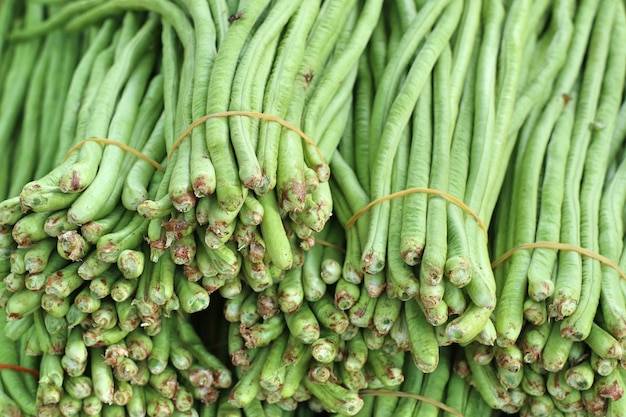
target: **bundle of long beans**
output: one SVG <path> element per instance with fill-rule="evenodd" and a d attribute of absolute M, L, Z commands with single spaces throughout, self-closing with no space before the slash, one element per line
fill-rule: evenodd
<path fill-rule="evenodd" d="M 622 214 L 626 198 L 623 189 L 624 91 L 626 11 L 621 1 L 381 1 L 77 0 L 3 1 L 0 5 L 0 142 L 6 150 L 0 157 L 0 284 L 0 409 L 8 415 L 73 416 L 303 415 L 325 411 L 340 415 L 543 415 L 623 415 L 625 310 Z"/>
<path fill-rule="evenodd" d="M 534 415 L 554 409 L 570 412 L 584 410 L 593 415 L 620 415 L 626 412 L 622 398 L 624 386 L 623 350 L 626 331 L 623 272 L 623 212 L 625 201 L 623 188 L 623 142 L 625 133 L 622 120 L 626 111 L 623 100 L 626 61 L 622 49 L 612 43 L 623 36 L 626 29 L 622 4 L 602 4 L 599 8 L 591 2 L 582 2 L 577 13 L 567 62 L 541 106 L 536 107 L 522 129 L 499 204 L 494 237 L 494 258 L 505 256 L 496 270 L 499 304 L 495 312 L 497 343 L 491 355 L 482 356 L 481 365 L 491 364 L 490 372 L 498 374 L 502 389 L 523 389 L 533 400 L 522 408 L 522 415 Z M 505 253 L 515 247 L 521 250 Z"/>
<path fill-rule="evenodd" d="M 437 368 L 438 347 L 459 342 L 464 348 L 475 385 L 492 408 L 524 415 L 623 415 L 623 363 L 624 277 L 619 266 L 623 244 L 623 200 L 618 172 L 625 133 L 623 127 L 624 55 L 620 41 L 625 24 L 623 4 L 593 2 L 513 2 L 508 5 L 489 2 L 432 2 L 417 11 L 405 3 L 378 24 L 394 29 L 375 32 L 367 54 L 362 58 L 356 85 L 353 119 L 331 161 L 333 198 L 339 220 L 345 225 L 347 245 L 342 279 L 361 286 L 358 303 L 367 297 L 372 315 L 363 325 L 382 335 L 386 332 L 375 314 L 393 302 L 397 311 L 383 323 L 393 329 L 401 319 L 409 325 L 409 349 L 416 365 L 428 373 Z M 336 286 L 336 299 L 344 299 L 343 287 Z M 577 366 L 594 371 L 582 377 Z M 494 271 L 491 264 L 506 253 Z M 575 385 L 583 378 L 588 385 Z"/>
<path fill-rule="evenodd" d="M 14 341 L 30 340 L 29 354 L 56 358 L 67 376 L 101 378 L 89 399 L 63 394 L 62 379 L 53 381 L 56 395 L 16 398 L 27 414 L 80 413 L 141 413 L 140 403 L 125 404 L 115 396 L 117 384 L 144 386 L 147 371 L 155 381 L 145 393 L 147 414 L 194 413 L 198 409 L 179 406 L 172 395 L 187 390 L 194 400 L 207 404 L 217 401 L 217 390 L 231 386 L 230 370 L 203 348 L 192 330 L 170 331 L 172 317 L 206 310 L 213 292 L 229 300 L 249 291 L 269 299 L 287 270 L 297 270 L 304 262 L 304 252 L 314 246 L 313 232 L 322 231 L 332 212 L 327 163 L 343 132 L 327 128 L 348 119 L 345 111 L 335 114 L 350 101 L 358 60 L 378 20 L 383 1 L 347 2 L 252 1 L 233 4 L 189 0 L 180 4 L 167 1 L 108 2 L 86 1 L 58 4 L 3 2 L 2 15 L 19 23 L 22 16 L 33 17 L 3 34 L 7 57 L 16 49 L 58 38 L 56 48 L 45 48 L 44 60 L 36 61 L 36 48 L 29 57 L 37 79 L 23 94 L 31 101 L 24 104 L 24 131 L 17 124 L 21 103 L 16 94 L 5 93 L 15 110 L 6 117 L 5 143 L 15 131 L 42 138 L 52 129 L 40 172 L 30 168 L 36 159 L 30 155 L 28 168 L 15 163 L 11 184 L 0 207 L 5 273 L 2 292 L 7 324 L 3 332 Z M 46 132 L 33 132 L 38 115 L 28 113 L 43 108 L 38 101 L 48 61 L 63 44 L 65 36 L 81 47 L 71 47 L 73 67 L 64 70 L 65 84 L 50 83 L 65 100 L 48 108 L 57 124 L 45 123 Z M 260 333 L 268 345 L 273 337 L 264 330 L 283 318 L 266 315 L 258 328 L 240 329 L 249 339 Z M 16 73 L 7 88 L 26 90 L 27 68 L 5 68 Z M 187 362 L 179 366 L 166 352 L 174 341 L 188 352 Z M 296 126 L 308 126 L 310 136 L 324 138 L 317 144 L 304 142 Z M 11 148 L 25 160 L 26 139 Z M 188 367 L 204 372 L 197 387 Z M 150 365 L 153 355 L 161 362 Z"/>

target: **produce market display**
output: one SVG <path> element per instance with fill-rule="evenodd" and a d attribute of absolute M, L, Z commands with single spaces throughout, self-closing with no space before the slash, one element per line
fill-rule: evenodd
<path fill-rule="evenodd" d="M 614 0 L 0 0 L 0 416 L 46 417 L 373 416 L 475 417 L 512 415 L 522 417 L 626 416 L 626 256 L 624 221 L 626 202 L 626 3 Z"/>

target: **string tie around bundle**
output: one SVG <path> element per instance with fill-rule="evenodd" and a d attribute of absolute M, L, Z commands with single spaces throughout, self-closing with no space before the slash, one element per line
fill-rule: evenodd
<path fill-rule="evenodd" d="M 502 263 L 512 256 L 516 251 L 542 248 L 571 251 L 576 252 L 582 255 L 596 260 L 616 270 L 622 279 L 626 280 L 626 275 L 622 270 L 617 263 L 606 257 L 589 249 L 574 245 L 556 242 L 542 241 L 538 241 L 536 242 L 519 244 L 502 255 L 491 264 L 492 269 L 497 268 Z"/>
<path fill-rule="evenodd" d="M 415 187 L 396 192 L 389 195 L 378 198 L 369 203 L 364 207 L 359 210 L 350 218 L 346 224 L 346 229 L 353 227 L 356 222 L 361 217 L 374 206 L 382 202 L 416 193 L 423 193 L 438 196 L 459 207 L 476 220 L 479 226 L 487 236 L 488 233 L 485 225 L 481 218 L 471 208 L 458 198 L 446 192 L 436 189 L 421 187 Z"/>

